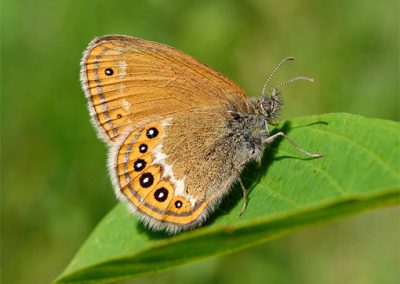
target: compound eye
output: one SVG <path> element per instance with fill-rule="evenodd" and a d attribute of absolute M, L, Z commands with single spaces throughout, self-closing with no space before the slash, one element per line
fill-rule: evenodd
<path fill-rule="evenodd" d="M 272 108 L 272 101 L 269 99 L 264 99 L 262 103 L 262 106 L 265 112 L 268 113 L 269 113 Z"/>

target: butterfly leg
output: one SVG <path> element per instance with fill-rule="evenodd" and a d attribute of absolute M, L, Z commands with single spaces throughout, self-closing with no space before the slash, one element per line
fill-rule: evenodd
<path fill-rule="evenodd" d="M 242 189 L 243 195 L 243 206 L 240 212 L 239 216 L 242 216 L 245 211 L 247 207 L 247 190 L 244 185 L 242 180 L 240 176 L 239 178 L 239 182 Z"/>
<path fill-rule="evenodd" d="M 312 153 L 307 151 L 292 141 L 287 135 L 282 132 L 279 132 L 269 137 L 265 140 L 264 141 L 265 144 L 269 144 L 273 143 L 274 140 L 279 137 L 284 137 L 294 148 L 300 152 L 301 152 L 306 155 L 314 158 L 318 158 L 323 156 L 323 154 L 317 153 Z"/>

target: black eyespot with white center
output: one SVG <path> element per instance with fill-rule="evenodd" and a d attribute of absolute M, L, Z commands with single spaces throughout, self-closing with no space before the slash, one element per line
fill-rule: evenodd
<path fill-rule="evenodd" d="M 154 192 L 154 196 L 155 198 L 158 202 L 164 202 L 168 197 L 168 190 L 166 188 L 162 187 L 158 189 Z"/>
<path fill-rule="evenodd" d="M 110 76 L 112 76 L 114 73 L 113 69 L 109 68 L 105 69 L 105 75 Z"/>
<path fill-rule="evenodd" d="M 122 116 L 121 114 L 117 114 L 117 118 L 119 119 L 123 117 Z"/>
<path fill-rule="evenodd" d="M 154 180 L 154 178 L 152 174 L 150 173 L 143 173 L 140 177 L 139 181 L 141 186 L 144 188 L 148 188 L 149 187 L 153 184 Z"/>
<path fill-rule="evenodd" d="M 142 159 L 139 159 L 135 161 L 134 164 L 134 170 L 136 171 L 140 171 L 144 169 L 146 165 L 146 161 Z"/>
<path fill-rule="evenodd" d="M 148 129 L 146 133 L 146 136 L 150 139 L 154 138 L 158 136 L 159 132 L 155 127 L 151 127 L 153 128 Z"/>
<path fill-rule="evenodd" d="M 148 148 L 147 144 L 141 144 L 139 147 L 139 152 L 142 153 L 146 153 L 148 149 Z"/>
<path fill-rule="evenodd" d="M 175 207 L 179 209 L 180 208 L 181 208 L 183 204 L 182 203 L 182 202 L 178 200 L 178 201 L 175 202 Z"/>

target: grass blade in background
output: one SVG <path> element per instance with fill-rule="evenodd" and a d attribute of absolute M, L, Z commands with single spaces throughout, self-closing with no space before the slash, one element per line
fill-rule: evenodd
<path fill-rule="evenodd" d="M 238 217 L 242 204 L 240 188 L 235 187 L 208 223 L 199 229 L 173 236 L 148 231 L 126 210 L 125 205 L 118 205 L 104 218 L 78 252 L 71 263 L 56 282 L 65 283 L 107 282 L 153 272 L 207 257 L 232 252 L 270 240 L 311 224 L 335 219 L 376 207 L 399 204 L 400 180 L 399 175 L 400 139 L 400 128 L 398 123 L 346 114 L 330 114 L 292 119 L 280 127 L 297 143 L 309 151 L 324 153 L 324 157 L 319 159 L 309 159 L 304 157 L 283 140 L 267 152 L 261 166 L 255 164 L 249 165 L 242 176 L 250 190 L 248 209 L 242 217 Z"/>

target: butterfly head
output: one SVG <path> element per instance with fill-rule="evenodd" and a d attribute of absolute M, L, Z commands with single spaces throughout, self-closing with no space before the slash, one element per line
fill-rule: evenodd
<path fill-rule="evenodd" d="M 230 112 L 233 119 L 230 124 L 233 133 L 237 133 L 240 138 L 236 141 L 241 141 L 241 145 L 247 158 L 253 159 L 253 158 L 257 159 L 261 157 L 264 149 L 270 136 L 269 126 L 274 125 L 278 123 L 278 118 L 283 106 L 283 98 L 279 89 L 283 86 L 299 80 L 313 81 L 312 77 L 298 76 L 274 86 L 272 89 L 268 88 L 268 84 L 272 77 L 283 63 L 294 59 L 291 57 L 285 59 L 280 63 L 267 80 L 262 91 L 262 97 L 249 101 L 250 107 L 248 113 L 243 113 L 232 111 Z"/>
<path fill-rule="evenodd" d="M 278 116 L 282 108 L 283 103 L 283 99 L 279 90 L 283 86 L 294 82 L 300 80 L 310 81 L 313 82 L 313 78 L 302 76 L 298 76 L 293 78 L 289 80 L 284 81 L 274 86 L 272 89 L 268 87 L 272 79 L 277 72 L 286 62 L 293 61 L 295 57 L 289 57 L 285 58 L 278 64 L 270 75 L 265 82 L 262 91 L 261 95 L 261 99 L 257 100 L 254 106 L 255 111 L 262 114 L 265 118 L 268 124 L 275 124 Z M 267 94 L 269 91 L 270 95 Z"/>
<path fill-rule="evenodd" d="M 257 107 L 260 114 L 264 116 L 267 123 L 270 124 L 275 124 L 283 105 L 283 98 L 281 94 L 277 89 L 273 89 L 272 92 L 271 96 L 262 98 L 257 102 L 259 106 L 255 106 Z"/>

